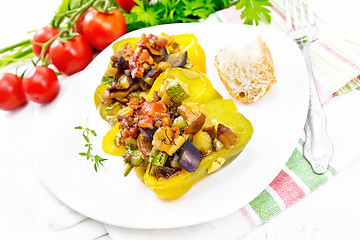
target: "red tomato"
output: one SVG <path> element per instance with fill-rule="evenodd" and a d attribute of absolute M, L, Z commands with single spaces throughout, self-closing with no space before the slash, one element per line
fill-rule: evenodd
<path fill-rule="evenodd" d="M 11 73 L 0 73 L 0 109 L 3 110 L 8 111 L 13 110 L 23 105 L 27 102 L 23 89 L 22 84 L 22 79 L 16 75 Z"/>
<path fill-rule="evenodd" d="M 101 50 L 105 48 L 111 43 L 121 36 L 126 33 L 126 23 L 124 17 L 119 10 L 115 9 L 113 13 L 110 14 L 106 13 L 102 13 L 96 10 L 95 8 L 91 7 L 85 16 L 83 23 L 83 29 L 84 35 L 91 45 L 95 48 Z"/>
<path fill-rule="evenodd" d="M 74 39 L 66 40 L 62 43 L 61 38 L 57 38 L 51 45 L 49 51 L 49 57 L 51 61 L 54 65 L 60 72 L 64 74 L 69 75 L 73 74 L 82 70 L 92 61 L 93 57 L 93 51 L 91 47 L 83 35 L 77 34 Z"/>
<path fill-rule="evenodd" d="M 131 10 L 136 3 L 132 0 L 115 0 L 118 5 L 125 11 L 128 13 L 130 13 Z"/>
<path fill-rule="evenodd" d="M 23 87 L 26 97 L 30 100 L 37 103 L 47 103 L 53 100 L 57 96 L 60 87 L 56 73 L 48 67 L 44 66 L 36 66 L 27 73 L 26 74 L 23 79 Z"/>
<path fill-rule="evenodd" d="M 119 6 L 125 11 L 128 13 L 130 13 L 130 12 L 133 7 L 133 6 L 138 5 L 133 1 L 135 0 L 115 0 L 118 5 Z M 150 3 L 150 0 L 149 1 Z"/>
<path fill-rule="evenodd" d="M 51 39 L 60 32 L 59 31 L 59 30 L 50 26 L 46 26 L 37 30 L 34 35 L 32 41 L 38 43 L 44 43 Z M 42 50 L 42 46 L 37 45 L 33 43 L 32 46 L 33 51 L 37 57 L 38 56 L 40 55 Z M 45 53 L 45 57 L 48 54 L 49 50 L 49 48 L 48 48 Z"/>

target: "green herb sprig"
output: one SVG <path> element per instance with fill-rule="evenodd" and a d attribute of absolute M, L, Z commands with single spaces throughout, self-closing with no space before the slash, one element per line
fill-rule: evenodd
<path fill-rule="evenodd" d="M 141 28 L 163 24 L 176 23 L 180 23 L 197 22 L 201 19 L 206 19 L 210 14 L 222 9 L 229 7 L 231 5 L 229 0 L 221 0 L 223 1 L 215 0 L 162 0 L 149 4 L 148 1 L 134 0 L 138 6 L 134 6 L 129 14 L 124 14 L 127 24 L 127 31 L 132 31 Z"/>
<path fill-rule="evenodd" d="M 137 29 L 161 24 L 176 23 L 198 22 L 201 19 L 206 19 L 211 14 L 215 12 L 229 7 L 236 4 L 236 9 L 243 9 L 240 18 L 245 19 L 244 24 L 254 24 L 258 25 L 260 20 L 271 21 L 270 8 L 273 5 L 267 0 L 240 0 L 236 1 L 226 0 L 160 0 L 150 4 L 146 1 L 140 0 L 135 0 L 138 6 L 134 6 L 130 13 L 131 14 L 123 13 L 127 23 L 127 32 L 132 31 Z"/>
<path fill-rule="evenodd" d="M 83 133 L 82 133 L 84 140 L 85 138 L 86 144 L 83 146 L 87 148 L 87 151 L 85 152 L 81 152 L 78 154 L 87 158 L 88 161 L 90 158 L 93 163 L 94 161 L 94 168 L 97 173 L 98 169 L 99 165 L 103 166 L 103 161 L 104 161 L 108 160 L 101 157 L 98 155 L 93 155 L 92 152 L 92 145 L 90 142 L 89 136 L 90 132 L 95 138 L 97 136 L 96 132 L 86 127 L 84 129 L 82 126 L 78 126 L 74 129 L 83 130 Z"/>
<path fill-rule="evenodd" d="M 268 8 L 272 7 L 272 4 L 268 1 L 270 0 L 240 0 L 236 5 L 236 9 L 238 10 L 242 9 L 241 15 L 240 17 L 241 19 L 245 19 L 244 24 L 248 24 L 250 25 L 254 24 L 258 25 L 260 20 L 264 17 L 266 21 L 270 23 L 271 21 L 270 9 Z"/>

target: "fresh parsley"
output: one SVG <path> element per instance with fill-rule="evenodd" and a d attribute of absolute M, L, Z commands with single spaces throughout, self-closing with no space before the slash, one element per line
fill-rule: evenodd
<path fill-rule="evenodd" d="M 273 5 L 267 0 L 240 0 L 236 1 L 226 0 L 160 0 L 149 4 L 148 1 L 134 0 L 139 6 L 134 6 L 129 14 L 123 13 L 127 23 L 127 31 L 129 32 L 137 29 L 161 24 L 176 23 L 197 22 L 201 19 L 206 19 L 211 14 L 215 12 L 229 7 L 232 5 L 236 4 L 236 9 L 243 9 L 240 18 L 245 20 L 245 24 L 254 24 L 258 25 L 260 20 L 264 18 L 267 22 L 271 22 L 270 7 Z"/>
<path fill-rule="evenodd" d="M 85 139 L 86 143 L 86 144 L 83 146 L 87 148 L 87 151 L 85 152 L 81 152 L 78 154 L 87 158 L 88 161 L 90 158 L 93 163 L 94 161 L 94 168 L 97 173 L 98 168 L 100 165 L 103 166 L 103 161 L 104 161 L 108 160 L 101 157 L 98 155 L 93 155 L 92 152 L 92 145 L 90 142 L 89 136 L 90 132 L 95 138 L 97 136 L 96 132 L 86 127 L 84 129 L 82 126 L 78 126 L 74 129 L 83 130 L 82 134 L 84 139 Z"/>
<path fill-rule="evenodd" d="M 240 17 L 241 19 L 245 19 L 244 23 L 247 24 L 251 25 L 255 22 L 256 26 L 257 25 L 263 16 L 266 20 L 266 21 L 270 23 L 271 21 L 270 9 L 268 8 L 272 7 L 272 4 L 268 1 L 270 0 L 240 0 L 236 5 L 236 10 L 241 10 L 242 8 L 242 12 Z"/>

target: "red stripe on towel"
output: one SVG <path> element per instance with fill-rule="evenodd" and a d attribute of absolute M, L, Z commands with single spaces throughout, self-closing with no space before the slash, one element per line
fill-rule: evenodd
<path fill-rule="evenodd" d="M 284 13 L 276 7 L 274 6 L 273 5 L 272 10 L 276 13 L 285 21 L 286 21 L 286 17 Z"/>
<path fill-rule="evenodd" d="M 276 191 L 279 196 L 284 202 L 286 206 L 287 207 L 288 207 L 300 199 L 302 199 L 305 195 L 305 193 L 290 176 L 286 172 L 282 170 L 275 179 L 271 182 L 270 187 L 271 187 Z"/>
<path fill-rule="evenodd" d="M 360 67 L 344 56 L 342 55 L 332 48 L 325 43 L 320 41 L 316 41 L 315 43 L 319 44 L 321 46 L 327 51 L 333 55 L 338 59 L 342 61 L 351 67 L 355 68 L 355 69 L 360 71 Z"/>
<path fill-rule="evenodd" d="M 257 226 L 256 225 L 255 222 L 248 212 L 245 208 L 246 207 L 242 207 L 239 211 L 241 212 L 243 216 L 249 224 L 252 230 L 253 229 Z"/>

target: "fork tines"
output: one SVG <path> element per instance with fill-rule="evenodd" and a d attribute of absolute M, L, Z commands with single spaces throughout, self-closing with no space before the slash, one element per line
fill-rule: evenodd
<path fill-rule="evenodd" d="M 286 16 L 286 23 L 287 31 L 291 31 L 296 29 L 303 28 L 315 25 L 315 21 L 314 17 L 312 4 L 312 0 L 284 0 L 284 5 Z"/>

